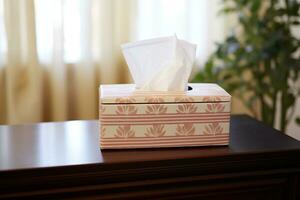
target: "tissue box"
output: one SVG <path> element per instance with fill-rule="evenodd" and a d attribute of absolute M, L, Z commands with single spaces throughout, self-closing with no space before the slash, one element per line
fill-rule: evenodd
<path fill-rule="evenodd" d="M 215 84 L 188 84 L 192 89 L 185 92 L 176 92 L 170 91 L 166 92 L 148 91 L 137 91 L 134 84 L 115 84 L 111 85 L 100 85 L 100 110 L 99 114 L 100 122 L 100 149 L 144 148 L 178 147 L 197 146 L 224 145 L 228 145 L 229 141 L 229 130 L 230 118 L 231 96 L 223 89 Z"/>

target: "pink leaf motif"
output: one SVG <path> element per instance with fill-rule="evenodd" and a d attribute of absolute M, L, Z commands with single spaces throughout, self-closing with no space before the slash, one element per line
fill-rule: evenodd
<path fill-rule="evenodd" d="M 164 125 L 160 124 L 156 124 L 151 127 L 146 129 L 147 133 L 146 131 L 145 136 L 150 137 L 160 137 L 164 136 L 166 132 L 164 128 Z"/>
<path fill-rule="evenodd" d="M 125 125 L 123 126 L 119 126 L 116 130 L 116 132 L 115 137 L 120 138 L 128 138 L 133 137 L 135 136 L 135 132 L 132 130 L 131 129 L 130 125 Z"/>
<path fill-rule="evenodd" d="M 222 134 L 223 130 L 223 129 L 218 122 L 214 122 L 214 123 L 209 124 L 205 126 L 203 133 L 205 135 L 217 135 Z"/>
<path fill-rule="evenodd" d="M 101 138 L 102 136 L 103 138 L 106 134 L 106 129 L 102 124 L 100 131 Z"/>
<path fill-rule="evenodd" d="M 225 108 L 225 105 L 224 105 L 220 103 L 208 103 L 207 105 L 207 109 L 206 107 L 205 111 L 210 113 L 213 112 L 223 112 Z"/>
<path fill-rule="evenodd" d="M 136 106 L 132 105 L 117 105 L 117 107 L 116 111 L 117 115 L 132 115 L 137 113 L 137 109 Z"/>
<path fill-rule="evenodd" d="M 135 101 L 135 99 L 130 97 L 123 97 L 121 98 L 116 98 L 116 103 L 134 103 Z"/>
<path fill-rule="evenodd" d="M 224 105 L 220 103 L 218 103 L 214 104 L 215 108 L 214 107 L 215 111 L 216 112 L 223 112 L 225 108 L 225 105 Z"/>
<path fill-rule="evenodd" d="M 117 115 L 126 115 L 135 114 L 137 113 L 137 109 L 135 105 L 132 105 L 130 104 L 135 102 L 135 99 L 130 97 L 123 97 L 121 98 L 116 98 L 116 103 L 118 103 L 122 105 L 117 105 L 117 107 L 116 111 Z"/>
<path fill-rule="evenodd" d="M 214 102 L 221 101 L 221 98 L 218 96 L 204 96 L 202 100 L 204 101 L 202 102 Z"/>
<path fill-rule="evenodd" d="M 193 123 L 185 123 L 182 125 L 177 125 L 176 131 L 176 135 L 179 136 L 188 136 L 195 135 L 195 126 L 194 128 Z"/>
<path fill-rule="evenodd" d="M 212 104 L 207 104 L 207 107 L 206 112 L 207 110 L 211 111 L 212 109 Z"/>
<path fill-rule="evenodd" d="M 197 109 L 197 106 L 194 104 L 190 103 L 187 103 L 179 105 L 178 106 L 176 110 L 177 113 L 196 113 Z"/>
<path fill-rule="evenodd" d="M 175 102 L 183 102 L 181 103 L 188 102 L 194 102 L 194 99 L 191 97 L 176 97 L 175 100 Z"/>
<path fill-rule="evenodd" d="M 164 102 L 164 99 L 160 97 L 145 97 L 145 101 L 149 103 L 160 103 Z"/>
<path fill-rule="evenodd" d="M 152 104 L 154 105 L 149 105 L 146 107 L 146 111 L 144 111 L 148 114 L 162 114 L 166 113 L 167 110 L 167 106 L 165 106 L 161 104 Z"/>

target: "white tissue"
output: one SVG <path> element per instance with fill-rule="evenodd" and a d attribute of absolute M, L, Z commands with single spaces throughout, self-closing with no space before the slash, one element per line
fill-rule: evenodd
<path fill-rule="evenodd" d="M 195 59 L 196 45 L 190 43 L 179 39 L 175 36 L 167 37 L 147 40 L 124 44 L 122 46 L 123 53 L 131 74 L 134 80 L 137 89 L 148 91 L 182 91 L 186 90 L 189 77 L 191 73 L 193 64 Z"/>

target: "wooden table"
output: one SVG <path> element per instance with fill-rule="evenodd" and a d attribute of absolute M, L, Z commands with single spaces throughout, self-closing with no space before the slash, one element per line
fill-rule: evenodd
<path fill-rule="evenodd" d="M 71 198 L 132 199 L 223 199 L 300 199 L 300 142 L 293 139 L 247 116 L 233 116 L 231 120 L 230 145 L 221 147 L 176 148 L 160 149 L 120 150 L 112 150 L 100 151 L 98 144 L 99 125 L 97 121 L 75 121 L 8 126 L 0 126 L 0 198 L 13 198 L 23 197 L 47 199 Z"/>

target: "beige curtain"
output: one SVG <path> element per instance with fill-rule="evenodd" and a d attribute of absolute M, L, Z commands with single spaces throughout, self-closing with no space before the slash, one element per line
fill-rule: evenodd
<path fill-rule="evenodd" d="M 0 0 L 0 124 L 16 124 L 43 121 L 59 121 L 71 119 L 98 119 L 98 87 L 100 83 L 123 83 L 131 81 L 126 64 L 121 53 L 120 44 L 125 42 L 176 34 L 180 37 L 198 44 L 198 64 L 202 65 L 213 48 L 214 42 L 223 39 L 226 25 L 225 19 L 216 16 L 219 9 L 221 0 L 204 1 L 194 0 L 46 0 Z M 69 57 L 70 48 L 75 55 L 73 59 Z"/>
<path fill-rule="evenodd" d="M 36 121 L 40 120 L 42 115 L 41 86 L 41 71 L 38 65 L 35 38 L 33 0 L 25 1 L 21 1 L 13 0 L 4 2 L 5 18 L 6 29 L 7 43 L 7 60 L 5 68 L 1 68 L 1 75 L 2 79 L 0 83 L 1 93 L 1 112 L 6 113 L 1 115 L 1 119 L 3 122 L 16 123 L 26 121 Z"/>
<path fill-rule="evenodd" d="M 64 57 L 64 22 L 66 1 L 62 0 L 47 1 L 49 8 L 53 13 L 50 17 L 52 23 L 46 24 L 50 31 L 49 42 L 52 42 L 52 49 L 47 50 L 46 59 L 42 60 L 38 59 L 36 31 L 36 3 L 46 3 L 40 0 L 1 0 L 4 22 L 5 38 L 0 38 L 0 42 L 6 40 L 6 54 L 0 55 L 0 124 L 13 124 L 42 121 L 59 121 L 69 119 L 96 119 L 98 111 L 98 87 L 100 83 L 121 83 L 129 81 L 129 76 L 119 48 L 120 43 L 129 41 L 130 31 L 129 21 L 133 12 L 132 1 L 121 1 L 93 0 L 80 2 L 80 51 L 79 59 L 74 62 L 65 62 Z"/>

